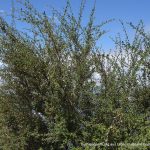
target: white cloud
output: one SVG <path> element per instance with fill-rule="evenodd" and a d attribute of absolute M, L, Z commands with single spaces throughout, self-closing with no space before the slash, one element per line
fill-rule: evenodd
<path fill-rule="evenodd" d="M 92 80 L 96 83 L 96 86 L 100 86 L 100 82 L 101 78 L 100 74 L 98 72 L 94 72 L 92 76 Z"/>
<path fill-rule="evenodd" d="M 145 26 L 145 31 L 150 33 L 150 24 L 149 24 Z"/>
<path fill-rule="evenodd" d="M 0 10 L 0 14 L 4 14 L 6 12 L 4 10 Z"/>

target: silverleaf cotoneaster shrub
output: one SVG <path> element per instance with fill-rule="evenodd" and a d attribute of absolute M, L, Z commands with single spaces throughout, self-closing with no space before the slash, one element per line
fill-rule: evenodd
<path fill-rule="evenodd" d="M 146 145 L 150 140 L 150 112 L 150 65 L 149 61 L 150 57 L 150 37 L 144 30 L 142 21 L 136 26 L 130 23 L 129 25 L 135 32 L 134 40 L 130 41 L 123 23 L 121 22 L 125 34 L 125 38 L 116 37 L 115 43 L 117 48 L 111 53 L 102 52 L 98 46 L 97 42 L 105 32 L 102 27 L 113 20 L 106 21 L 99 25 L 95 25 L 94 21 L 95 5 L 93 8 L 89 17 L 89 21 L 86 25 L 82 25 L 83 11 L 85 4 L 83 0 L 81 4 L 78 17 L 73 14 L 69 0 L 61 13 L 53 8 L 51 17 L 47 14 L 38 12 L 28 1 L 20 2 L 23 8 L 20 11 L 20 16 L 16 16 L 17 21 L 26 22 L 31 29 L 27 32 L 20 32 L 14 26 L 7 23 L 4 18 L 0 17 L 0 62 L 1 60 L 0 73 L 1 80 L 0 87 L 0 150 L 41 150 L 102 149 L 137 149 L 141 150 L 150 149 Z M 117 145 L 120 143 L 145 143 L 145 145 L 136 147 L 121 147 Z M 115 147 L 99 146 L 90 146 L 89 143 L 102 143 L 115 144 Z"/>

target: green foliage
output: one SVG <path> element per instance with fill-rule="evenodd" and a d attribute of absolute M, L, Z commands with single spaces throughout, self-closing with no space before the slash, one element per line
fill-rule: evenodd
<path fill-rule="evenodd" d="M 5 150 L 47 150 L 70 149 L 74 150 L 87 149 L 112 149 L 112 147 L 83 145 L 87 143 L 106 143 L 110 144 L 129 143 L 146 143 L 150 142 L 150 118 L 149 114 L 150 110 L 150 66 L 149 62 L 150 54 L 150 39 L 148 34 L 144 32 L 143 22 L 136 26 L 129 24 L 135 31 L 135 37 L 133 41 L 129 40 L 124 24 L 121 21 L 125 35 L 125 40 L 117 36 L 115 41 L 117 50 L 109 54 L 101 52 L 96 43 L 99 38 L 106 32 L 102 30 L 102 26 L 113 20 L 106 21 L 99 25 L 94 25 L 94 19 L 95 5 L 92 10 L 87 25 L 83 26 L 82 21 L 83 11 L 85 3 L 83 0 L 80 7 L 79 16 L 75 17 L 71 9 L 71 5 L 68 1 L 63 13 L 53 10 L 51 19 L 46 13 L 39 13 L 28 1 L 22 2 L 24 9 L 20 10 L 21 17 L 16 18 L 23 22 L 28 23 L 31 27 L 27 34 L 19 32 L 15 27 L 10 25 L 2 18 L 0 18 L 0 59 L 2 63 L 0 71 L 1 82 L 0 97 L 0 149 Z M 125 147 L 125 149 L 145 149 L 149 147 Z M 99 76 L 100 80 L 96 81 L 95 74 Z M 114 148 L 123 149 L 123 147 L 117 146 Z"/>

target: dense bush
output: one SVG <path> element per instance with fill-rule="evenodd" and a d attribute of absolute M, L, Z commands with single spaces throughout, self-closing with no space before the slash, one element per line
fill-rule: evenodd
<path fill-rule="evenodd" d="M 20 9 L 21 17 L 16 18 L 31 25 L 31 29 L 27 34 L 19 32 L 15 27 L 10 25 L 2 18 L 0 18 L 0 60 L 2 61 L 0 73 L 1 78 L 0 99 L 0 150 L 48 150 L 52 149 L 56 150 L 63 149 L 128 149 L 148 149 L 147 146 L 122 148 L 116 144 L 122 143 L 150 143 L 150 118 L 149 114 L 150 108 L 150 65 L 149 61 L 150 57 L 150 39 L 148 34 L 144 32 L 142 21 L 136 26 L 129 24 L 135 31 L 135 37 L 133 41 L 129 40 L 123 23 L 122 23 L 125 34 L 125 39 L 117 37 L 115 41 L 116 45 L 116 49 L 109 54 L 101 52 L 96 43 L 105 32 L 101 27 L 112 20 L 106 21 L 99 25 L 94 25 L 94 16 L 95 8 L 94 6 L 89 17 L 89 21 L 86 26 L 82 26 L 82 19 L 84 4 L 82 0 L 78 18 L 74 16 L 71 9 L 70 3 L 68 2 L 62 14 L 53 9 L 52 13 L 53 15 L 50 19 L 46 13 L 40 13 L 27 1 L 23 4 L 25 9 Z M 90 147 L 84 143 L 114 143 L 117 147 Z"/>

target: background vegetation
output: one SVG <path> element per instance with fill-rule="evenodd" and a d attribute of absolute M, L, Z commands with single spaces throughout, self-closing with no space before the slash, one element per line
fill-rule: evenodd
<path fill-rule="evenodd" d="M 144 30 L 142 21 L 136 26 L 129 24 L 135 32 L 135 36 L 133 41 L 129 40 L 124 24 L 122 24 L 124 30 L 125 38 L 121 39 L 118 35 L 114 41 L 116 45 L 115 51 L 108 53 L 103 53 L 95 42 L 106 32 L 102 30 L 102 26 L 113 20 L 106 21 L 99 25 L 94 25 L 94 18 L 95 6 L 92 10 L 87 25 L 83 26 L 82 21 L 84 5 L 84 1 L 82 1 L 78 17 L 74 16 L 68 1 L 63 14 L 54 9 L 50 18 L 45 12 L 39 13 L 28 1 L 24 1 L 23 7 L 20 11 L 21 16 L 16 18 L 31 25 L 30 30 L 26 33 L 19 32 L 13 25 L 9 25 L 3 18 L 0 18 L 0 59 L 2 63 L 0 70 L 1 83 L 0 87 L 0 150 L 57 150 L 104 149 L 131 149 L 148 150 L 149 146 L 127 147 L 122 147 L 116 145 L 122 143 L 150 143 L 150 61 L 150 37 Z M 91 147 L 85 143 L 111 143 L 116 144 L 115 147 L 99 146 Z"/>

